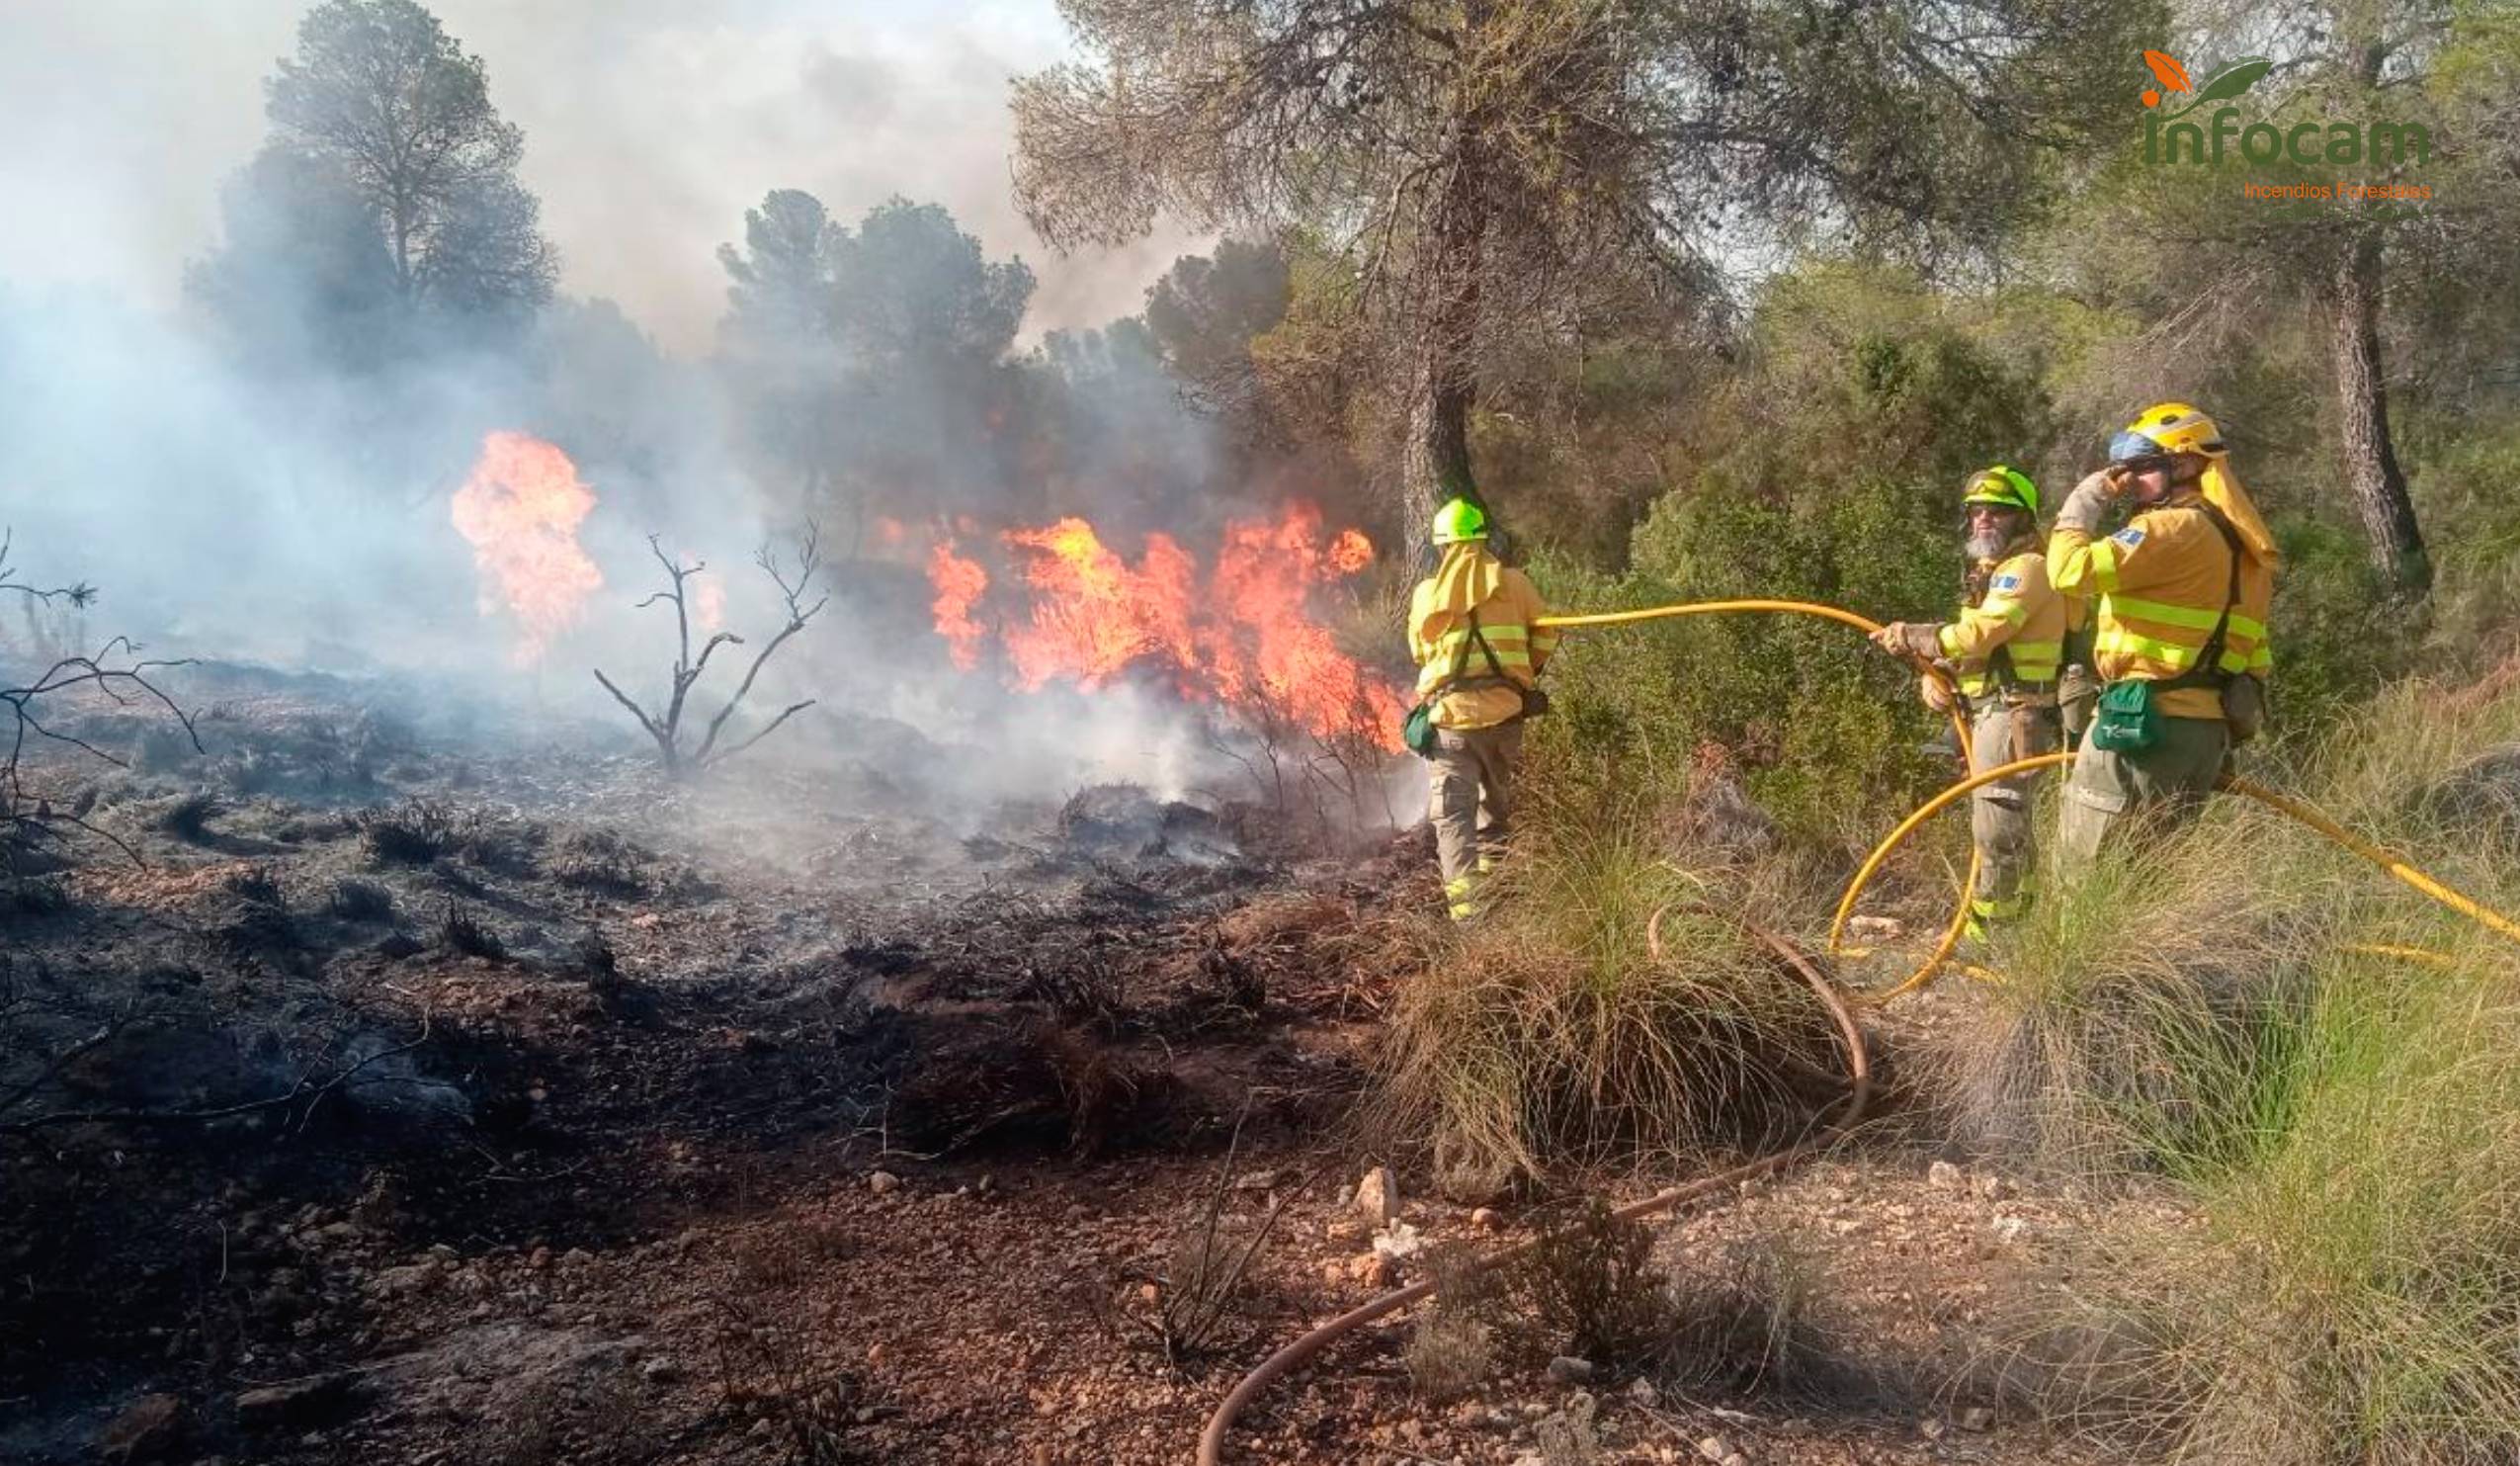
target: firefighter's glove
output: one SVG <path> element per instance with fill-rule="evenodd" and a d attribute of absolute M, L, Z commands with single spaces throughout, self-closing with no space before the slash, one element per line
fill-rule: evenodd
<path fill-rule="evenodd" d="M 1872 634 L 1871 641 L 1883 650 L 1920 663 L 1929 663 L 1943 654 L 1939 635 L 1940 628 L 1936 624 L 1893 622 Z"/>
<path fill-rule="evenodd" d="M 2108 470 L 2102 470 L 2085 476 L 2067 496 L 2058 512 L 2056 524 L 2057 530 L 2074 530 L 2088 537 L 2097 535 L 2100 524 L 2118 495 L 2118 485 Z"/>
<path fill-rule="evenodd" d="M 1929 673 L 1920 678 L 1919 689 L 1921 700 L 1928 709 L 1937 714 L 1947 714 L 1953 709 L 1953 692 L 1948 682 L 1941 676 Z"/>

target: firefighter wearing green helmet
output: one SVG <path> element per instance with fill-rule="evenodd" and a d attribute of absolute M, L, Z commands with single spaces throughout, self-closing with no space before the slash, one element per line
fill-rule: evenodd
<path fill-rule="evenodd" d="M 2061 740 L 2060 688 L 2067 683 L 2066 643 L 2082 607 L 2054 588 L 2038 534 L 2039 493 L 2034 482 L 2018 470 L 1999 463 L 1971 476 L 1964 488 L 1967 569 L 1961 611 L 1950 623 L 1892 623 L 1874 636 L 1877 645 L 1925 668 L 1919 689 L 1927 706 L 1946 712 L 1956 686 L 1971 726 L 1973 766 L 1981 769 L 2058 750 Z M 1980 787 L 1972 798 L 1972 827 L 1979 859 L 1967 933 L 1982 941 L 1992 926 L 2018 917 L 2038 892 L 2031 797 L 2040 771 Z"/>
<path fill-rule="evenodd" d="M 1511 782 L 1525 719 L 1547 707 L 1535 681 L 1554 647 L 1557 634 L 1535 625 L 1548 612 L 1535 586 L 1520 570 L 1504 565 L 1490 549 L 1487 516 L 1477 503 L 1459 497 L 1442 504 L 1432 522 L 1438 565 L 1413 591 L 1407 629 L 1420 702 L 1411 716 L 1410 746 L 1429 762 L 1430 810 L 1448 913 L 1458 921 L 1476 914 L 1475 879 L 1493 870 L 1502 855 L 1511 805 Z"/>

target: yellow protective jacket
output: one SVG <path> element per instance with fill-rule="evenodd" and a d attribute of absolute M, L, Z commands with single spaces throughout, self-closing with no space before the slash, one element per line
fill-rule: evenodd
<path fill-rule="evenodd" d="M 2209 516 L 2201 499 L 2191 495 L 2136 514 L 2125 528 L 2103 539 L 2060 525 L 2050 541 L 2047 557 L 2052 583 L 2065 594 L 2095 598 L 2094 664 L 2102 680 L 2167 680 L 2192 670 L 2225 608 L 2230 586 L 2233 552 Z M 2238 600 L 2230 609 L 2219 670 L 2266 677 L 2272 664 L 2265 623 L 2273 587 L 2273 568 L 2243 541 L 2238 569 Z M 2163 716 L 2199 719 L 2224 718 L 2220 690 L 2210 684 L 2161 692 L 2156 705 Z"/>
<path fill-rule="evenodd" d="M 2035 549 L 2014 553 L 1995 565 L 1976 604 L 1963 607 L 1958 618 L 1938 629 L 1938 640 L 1944 655 L 1953 661 L 1960 690 L 1974 702 L 1997 697 L 2005 688 L 1991 664 L 1999 648 L 2010 665 L 2011 684 L 2016 691 L 2052 696 L 2059 675 L 2065 634 L 2076 625 L 2078 605 L 2052 585 L 2045 555 Z"/>
<path fill-rule="evenodd" d="M 1417 691 L 1421 700 L 1448 681 L 1480 683 L 1444 693 L 1435 706 L 1431 719 L 1438 728 L 1466 731 L 1501 725 L 1522 713 L 1521 688 L 1531 687 L 1556 645 L 1557 633 L 1532 625 L 1548 612 L 1538 590 L 1521 571 L 1503 565 L 1478 545 L 1450 546 L 1436 574 L 1415 586 L 1407 634 L 1412 657 L 1418 666 Z M 1493 673 L 1469 632 L 1473 611 L 1480 637 L 1498 663 Z M 1501 675 L 1511 686 L 1485 680 Z"/>

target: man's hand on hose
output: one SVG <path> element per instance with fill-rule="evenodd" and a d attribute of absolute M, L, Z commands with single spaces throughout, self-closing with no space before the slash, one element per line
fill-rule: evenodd
<path fill-rule="evenodd" d="M 1948 714 L 1954 705 L 1952 688 L 1945 678 L 1937 674 L 1929 672 L 1920 678 L 1919 688 L 1921 700 L 1928 709 L 1937 714 Z"/>
<path fill-rule="evenodd" d="M 1871 634 L 1870 640 L 1882 650 L 1921 664 L 1928 664 L 1942 655 L 1939 626 L 1935 624 L 1893 622 Z"/>

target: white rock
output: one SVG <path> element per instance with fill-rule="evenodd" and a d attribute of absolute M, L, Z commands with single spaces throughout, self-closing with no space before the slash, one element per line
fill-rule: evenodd
<path fill-rule="evenodd" d="M 1396 1220 L 1400 1210 L 1400 1197 L 1394 1178 L 1387 1167 L 1377 1166 L 1365 1174 L 1357 1188 L 1355 1205 L 1369 1220 L 1379 1225 L 1386 1225 Z"/>
<path fill-rule="evenodd" d="M 872 1193 L 879 1196 L 889 1194 L 899 1188 L 901 1184 L 900 1178 L 893 1173 L 883 1170 L 877 1170 L 869 1173 L 867 1179 L 869 1188 Z"/>
<path fill-rule="evenodd" d="M 1721 1463 L 1734 1453 L 1728 1443 L 1722 1437 L 1711 1435 L 1703 1438 L 1698 1443 L 1698 1450 L 1700 1455 L 1709 1462 Z"/>
<path fill-rule="evenodd" d="M 1581 1384 L 1590 1382 L 1595 1368 L 1589 1360 L 1576 1356 L 1560 1355 L 1552 1358 L 1547 1367 L 1547 1376 L 1554 1382 L 1564 1384 Z"/>
<path fill-rule="evenodd" d="M 1957 1190 L 1964 1189 L 1967 1183 L 1966 1175 L 1959 1166 L 1947 1161 L 1937 1160 L 1930 1164 L 1927 1176 L 1929 1183 L 1938 1189 Z"/>
<path fill-rule="evenodd" d="M 1628 1391 L 1630 1398 L 1638 1405 L 1647 1408 L 1651 1408 L 1658 1404 L 1659 1396 L 1658 1391 L 1650 1380 L 1640 1377 L 1632 1383 Z"/>
<path fill-rule="evenodd" d="M 1425 1249 L 1425 1240 L 1413 1225 L 1403 1222 L 1394 1222 L 1386 1231 L 1373 1238 L 1373 1250 L 1377 1252 L 1394 1259 L 1404 1259 L 1415 1255 Z"/>
<path fill-rule="evenodd" d="M 1994 1412 L 1986 1407 L 1970 1407 L 1959 1413 L 1956 1423 L 1965 1430 L 1975 1432 L 1990 1429 L 1994 1423 Z"/>

